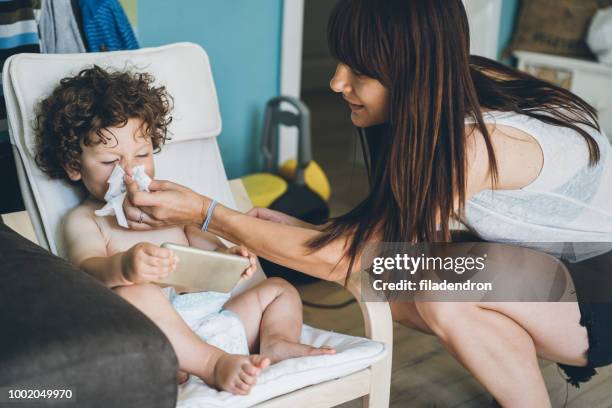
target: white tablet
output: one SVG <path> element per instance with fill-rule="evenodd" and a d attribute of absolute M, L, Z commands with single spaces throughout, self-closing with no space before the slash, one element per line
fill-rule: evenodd
<path fill-rule="evenodd" d="M 231 291 L 238 282 L 242 274 L 250 265 L 248 258 L 190 247 L 171 243 L 163 243 L 161 246 L 172 250 L 175 256 L 179 257 L 179 262 L 175 271 L 165 278 L 155 282 L 162 284 L 200 290 L 226 293 Z"/>

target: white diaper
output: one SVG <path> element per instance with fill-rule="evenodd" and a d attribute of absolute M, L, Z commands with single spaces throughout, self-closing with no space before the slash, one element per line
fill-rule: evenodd
<path fill-rule="evenodd" d="M 228 353 L 245 355 L 249 354 L 248 344 L 245 329 L 238 315 L 233 312 L 224 309 L 223 305 L 229 300 L 230 293 L 206 292 L 197 292 L 178 295 L 174 287 L 167 287 L 162 290 L 179 314 L 191 329 L 205 342 L 221 349 Z"/>
<path fill-rule="evenodd" d="M 107 182 L 109 186 L 104 198 L 107 203 L 104 207 L 95 211 L 95 216 L 110 216 L 115 215 L 119 225 L 125 228 L 129 228 L 126 217 L 123 210 L 123 202 L 127 191 L 124 180 L 125 172 L 118 163 L 113 170 Z M 151 180 L 145 172 L 143 164 L 132 169 L 132 178 L 137 184 L 140 191 L 149 191 L 148 187 L 151 182 Z"/>

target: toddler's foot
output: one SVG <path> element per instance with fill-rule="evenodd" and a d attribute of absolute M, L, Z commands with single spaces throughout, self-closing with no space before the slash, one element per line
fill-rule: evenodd
<path fill-rule="evenodd" d="M 298 343 L 290 342 L 283 339 L 266 339 L 268 340 L 260 345 L 260 353 L 265 356 L 270 358 L 272 365 L 283 360 L 296 357 L 322 355 L 335 354 L 336 350 L 332 347 L 329 346 L 315 347 Z"/>
<path fill-rule="evenodd" d="M 251 387 L 256 383 L 256 379 L 263 369 L 270 365 L 270 359 L 260 355 L 252 355 L 248 356 L 223 353 L 218 358 L 210 375 L 204 376 L 209 378 L 201 377 L 205 383 L 220 390 L 229 392 L 233 394 L 246 395 L 250 392 Z"/>

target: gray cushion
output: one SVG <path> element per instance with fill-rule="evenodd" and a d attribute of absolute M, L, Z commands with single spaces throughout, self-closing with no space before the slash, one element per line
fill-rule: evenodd
<path fill-rule="evenodd" d="M 80 269 L 23 238 L 4 225 L 0 226 L 0 387 L 29 385 L 33 387 L 52 387 L 70 389 L 75 395 L 77 406 L 100 407 L 172 407 L 176 405 L 177 391 L 176 380 L 177 360 L 169 341 L 154 323 L 137 309 Z"/>

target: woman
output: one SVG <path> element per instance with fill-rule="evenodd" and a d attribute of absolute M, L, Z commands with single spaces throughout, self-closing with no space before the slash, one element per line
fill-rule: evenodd
<path fill-rule="evenodd" d="M 369 172 L 371 191 L 355 209 L 319 228 L 270 210 L 256 209 L 246 216 L 219 205 L 211 209 L 211 200 L 170 182 L 153 182 L 153 194 L 137 192 L 129 185 L 131 205 L 125 204 L 133 229 L 187 223 L 201 224 L 208 218 L 208 230 L 275 262 L 323 279 L 342 281 L 359 268 L 359 247 L 366 242 L 393 242 L 450 241 L 452 220 L 460 220 L 484 240 L 500 242 L 563 241 L 612 241 L 612 148 L 597 124 L 595 110 L 581 99 L 567 91 L 484 58 L 470 56 L 467 18 L 461 0 L 339 0 L 328 25 L 330 49 L 339 62 L 330 86 L 350 104 L 352 122 L 360 129 Z M 600 322 L 610 318 L 611 308 L 606 304 L 586 308 L 578 292 L 579 302 L 539 303 L 507 303 L 391 302 L 394 320 L 439 337 L 443 344 L 504 406 L 551 406 L 537 359 L 537 355 L 562 364 L 574 385 L 591 377 L 594 367 L 611 363 L 612 353 L 603 346 L 612 342 L 612 330 Z"/>

